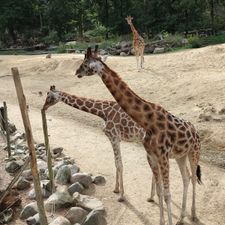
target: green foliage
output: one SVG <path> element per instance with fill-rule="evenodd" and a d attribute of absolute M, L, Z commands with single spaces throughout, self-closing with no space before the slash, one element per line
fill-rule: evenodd
<path fill-rule="evenodd" d="M 60 42 L 58 47 L 57 48 L 57 53 L 66 53 L 66 49 L 68 48 L 65 44 Z"/>
<path fill-rule="evenodd" d="M 51 31 L 48 35 L 43 38 L 44 43 L 49 44 L 58 44 L 59 40 L 60 40 L 58 36 L 58 33 L 57 32 L 53 30 L 54 31 Z"/>
<path fill-rule="evenodd" d="M 197 48 L 201 47 L 201 41 L 199 37 L 200 36 L 192 36 L 188 38 L 188 41 L 191 47 L 193 48 Z"/>

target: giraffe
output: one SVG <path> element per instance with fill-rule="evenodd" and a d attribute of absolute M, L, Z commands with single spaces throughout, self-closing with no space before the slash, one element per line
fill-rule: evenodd
<path fill-rule="evenodd" d="M 130 118 L 115 101 L 104 101 L 91 99 L 80 97 L 56 90 L 55 85 L 51 85 L 45 101 L 43 106 L 43 110 L 47 110 L 51 106 L 55 105 L 56 103 L 61 102 L 85 112 L 90 113 L 97 116 L 104 120 L 105 125 L 103 131 L 110 141 L 113 149 L 116 169 L 116 182 L 114 192 L 116 193 L 120 193 L 120 198 L 119 196 L 118 201 L 124 201 L 123 172 L 123 166 L 121 154 L 120 149 L 120 143 L 122 140 L 127 141 L 142 141 L 144 137 L 145 133 L 143 128 L 141 127 Z M 152 192 L 154 198 L 154 188 Z"/>
<path fill-rule="evenodd" d="M 195 203 L 196 189 L 196 181 L 201 184 L 201 170 L 198 164 L 200 156 L 200 143 L 199 136 L 193 125 L 189 122 L 179 118 L 167 111 L 160 105 L 144 100 L 131 90 L 129 86 L 122 80 L 116 72 L 112 70 L 103 62 L 92 54 L 91 48 L 88 48 L 83 62 L 76 71 L 75 75 L 79 78 L 96 74 L 99 75 L 105 85 L 123 110 L 138 124 L 144 129 L 146 133 L 143 142 L 143 144 L 147 153 L 147 159 L 153 173 L 156 184 L 156 191 L 159 199 L 160 217 L 160 225 L 165 225 L 163 205 L 163 198 L 167 206 L 168 224 L 172 225 L 171 200 L 169 176 L 169 157 L 172 155 L 176 160 L 182 176 L 183 184 L 183 197 L 182 201 L 181 214 L 177 224 L 183 224 L 183 221 L 186 215 L 186 209 L 187 193 L 190 180 L 190 176 L 187 167 L 187 158 L 189 161 L 192 175 L 191 178 L 193 188 L 192 195 L 192 207 L 191 209 L 193 222 L 197 220 Z"/>
<path fill-rule="evenodd" d="M 143 68 L 144 58 L 144 53 L 145 43 L 143 38 L 139 35 L 132 22 L 133 17 L 129 16 L 127 16 L 126 20 L 128 21 L 126 22 L 130 25 L 133 35 L 133 46 L 136 58 L 137 66 L 138 71 L 140 69 L 139 66 L 139 55 L 141 58 L 140 63 L 140 67 Z"/>

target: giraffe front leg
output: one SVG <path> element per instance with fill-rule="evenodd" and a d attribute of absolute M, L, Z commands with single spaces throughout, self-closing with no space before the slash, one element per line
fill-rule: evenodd
<path fill-rule="evenodd" d="M 115 193 L 119 193 L 119 171 L 116 166 L 116 177 L 115 188 L 113 192 Z"/>
<path fill-rule="evenodd" d="M 114 191 L 114 193 L 120 193 L 120 197 L 118 199 L 119 202 L 124 201 L 124 195 L 123 178 L 123 167 L 121 154 L 120 149 L 120 142 L 117 138 L 109 137 L 110 140 L 113 148 L 115 162 L 116 170 L 116 183 Z"/>
<path fill-rule="evenodd" d="M 152 178 L 151 193 L 150 198 L 147 199 L 148 202 L 155 202 L 154 199 L 155 194 L 156 190 L 156 184 L 154 174 L 152 174 Z"/>

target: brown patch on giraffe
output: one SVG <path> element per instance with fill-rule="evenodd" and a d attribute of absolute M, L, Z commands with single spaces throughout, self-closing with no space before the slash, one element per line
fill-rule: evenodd
<path fill-rule="evenodd" d="M 118 112 L 117 112 L 114 118 L 114 122 L 117 123 L 121 122 L 120 121 L 120 116 Z"/>
<path fill-rule="evenodd" d="M 140 99 L 136 97 L 135 99 L 135 103 L 139 105 L 143 104 L 142 103 Z"/>
<path fill-rule="evenodd" d="M 164 114 L 161 113 L 157 113 L 157 120 L 161 121 L 165 121 L 165 119 L 166 119 Z"/>
<path fill-rule="evenodd" d="M 165 123 L 157 122 L 156 124 L 159 129 L 161 130 L 165 130 Z"/>
<path fill-rule="evenodd" d="M 83 105 L 83 101 L 79 99 L 77 99 L 77 103 L 79 106 Z"/>
<path fill-rule="evenodd" d="M 182 131 L 185 131 L 187 129 L 183 126 L 182 125 L 179 129 Z"/>
<path fill-rule="evenodd" d="M 168 131 L 167 134 L 170 139 L 172 143 L 174 143 L 176 139 L 176 133 Z"/>
<path fill-rule="evenodd" d="M 145 111 L 149 111 L 150 110 L 150 106 L 148 104 L 144 104 L 143 107 L 144 112 Z"/>
<path fill-rule="evenodd" d="M 132 98 L 128 98 L 128 100 L 127 100 L 129 104 L 132 104 L 133 100 Z"/>
<path fill-rule="evenodd" d="M 96 114 L 97 112 L 98 111 L 94 108 L 92 108 L 91 111 L 91 113 Z"/>
<path fill-rule="evenodd" d="M 140 111 L 140 107 L 137 105 L 136 104 L 133 108 L 135 109 L 133 110 Z"/>
<path fill-rule="evenodd" d="M 86 104 L 85 105 L 89 108 L 93 107 L 93 102 L 89 101 L 88 101 L 84 103 Z"/>
<path fill-rule="evenodd" d="M 122 119 L 121 122 L 123 126 L 126 126 L 127 124 L 127 120 L 126 119 Z"/>
<path fill-rule="evenodd" d="M 185 148 L 189 148 L 189 144 L 187 142 L 185 145 Z"/>
<path fill-rule="evenodd" d="M 180 139 L 182 140 L 178 140 L 178 144 L 180 145 L 184 145 L 187 141 L 186 139 Z"/>
<path fill-rule="evenodd" d="M 175 131 L 176 130 L 175 127 L 172 123 L 168 122 L 167 125 L 167 126 L 170 131 Z"/>
<path fill-rule="evenodd" d="M 178 134 L 178 138 L 180 139 L 185 138 L 185 133 L 179 131 Z"/>
<path fill-rule="evenodd" d="M 173 118 L 169 113 L 167 116 L 167 119 L 171 122 L 173 122 Z"/>
<path fill-rule="evenodd" d="M 165 133 L 163 132 L 161 132 L 159 140 L 160 143 L 163 143 L 165 138 Z"/>
<path fill-rule="evenodd" d="M 124 91 L 126 89 L 126 85 L 123 83 L 121 83 L 119 87 L 121 91 Z"/>
<path fill-rule="evenodd" d="M 132 95 L 130 91 L 126 91 L 125 94 L 127 97 L 132 97 Z"/>
<path fill-rule="evenodd" d="M 152 120 L 154 115 L 154 113 L 149 113 L 144 116 L 149 120 Z"/>
<path fill-rule="evenodd" d="M 115 85 L 117 86 L 120 82 L 120 80 L 118 78 L 114 78 L 113 80 Z"/>
<path fill-rule="evenodd" d="M 89 112 L 89 110 L 86 106 L 82 106 L 81 109 L 82 110 L 86 112 Z"/>

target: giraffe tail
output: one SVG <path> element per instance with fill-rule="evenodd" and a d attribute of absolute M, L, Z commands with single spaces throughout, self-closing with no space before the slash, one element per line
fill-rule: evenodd
<path fill-rule="evenodd" d="M 197 180 L 198 184 L 202 185 L 200 184 L 202 184 L 201 175 L 201 169 L 200 165 L 197 165 L 196 176 L 197 176 Z"/>

